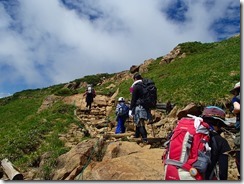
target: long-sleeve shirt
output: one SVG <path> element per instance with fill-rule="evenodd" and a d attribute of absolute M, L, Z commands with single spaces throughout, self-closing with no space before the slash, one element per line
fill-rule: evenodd
<path fill-rule="evenodd" d="M 134 82 L 132 86 L 133 88 L 132 97 L 130 106 L 130 110 L 136 109 L 135 108 L 138 104 L 139 106 L 138 102 L 138 99 L 141 99 L 143 96 L 143 92 L 142 94 L 143 90 L 142 85 L 141 85 L 137 83 L 142 83 L 142 80 L 138 80 Z"/>

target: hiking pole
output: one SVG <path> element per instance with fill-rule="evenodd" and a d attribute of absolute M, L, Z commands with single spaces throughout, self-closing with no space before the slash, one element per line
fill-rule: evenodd
<path fill-rule="evenodd" d="M 155 138 L 155 136 L 153 124 L 151 124 L 152 132 L 153 137 Z"/>
<path fill-rule="evenodd" d="M 153 121 L 151 120 L 149 120 L 149 121 L 150 126 L 151 124 L 152 134 L 155 139 L 155 134 L 153 125 Z"/>

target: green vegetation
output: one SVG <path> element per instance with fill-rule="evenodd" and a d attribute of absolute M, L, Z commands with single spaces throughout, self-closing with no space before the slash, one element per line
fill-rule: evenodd
<path fill-rule="evenodd" d="M 1 116 L 0 125 L 1 123 L 0 132 L 1 139 L 0 140 L 0 159 L 7 158 L 13 162 L 23 170 L 28 167 L 35 167 L 42 154 L 46 153 L 50 153 L 47 161 L 43 167 L 43 171 L 42 176 L 48 179 L 51 169 L 54 167 L 56 158 L 60 155 L 68 151 L 64 146 L 62 141 L 58 139 L 58 134 L 66 132 L 72 122 L 78 124 L 78 123 L 73 114 L 75 107 L 73 106 L 64 104 L 60 102 L 55 103 L 52 107 L 39 113 L 37 111 L 41 104 L 44 98 L 48 93 L 49 89 L 46 89 L 45 93 L 40 90 L 33 91 L 30 94 L 28 90 L 13 96 L 12 100 L 8 100 L 8 102 L 0 106 L 0 112 Z M 1 99 L 1 101 L 6 101 L 6 99 Z"/>
<path fill-rule="evenodd" d="M 49 95 L 54 94 L 60 96 L 67 96 L 83 92 L 85 89 L 80 88 L 73 90 L 63 88 L 65 84 L 60 84 L 51 87 L 40 89 L 22 91 L 14 94 L 13 96 L 0 99 L 0 146 L 0 159 L 7 158 L 11 160 L 14 164 L 22 169 L 29 167 L 35 167 L 40 157 L 45 153 L 49 154 L 48 160 L 43 167 L 41 175 L 46 179 L 49 179 L 52 168 L 55 167 L 55 159 L 60 155 L 68 151 L 63 144 L 58 138 L 58 134 L 65 133 L 71 123 L 78 123 L 78 121 L 74 116 L 74 106 L 64 104 L 60 101 L 55 102 L 54 105 L 39 113 L 37 113 L 44 99 Z M 211 43 L 190 42 L 179 44 L 181 48 L 181 52 L 187 55 L 183 58 L 177 58 L 169 64 L 161 63 L 162 57 L 157 58 L 148 68 L 148 71 L 141 74 L 146 78 L 150 78 L 154 80 L 158 89 L 158 98 L 159 102 L 165 102 L 169 101 L 180 106 L 184 106 L 191 102 L 199 103 L 203 105 L 222 105 L 231 98 L 229 91 L 235 83 L 240 80 L 240 36 L 219 42 Z M 123 80 L 119 82 L 113 81 L 103 82 L 104 80 L 115 76 L 115 74 L 109 74 L 104 74 L 91 75 L 72 81 L 79 84 L 82 82 L 93 84 L 98 94 L 110 96 L 119 88 L 119 94 L 117 95 L 130 99 L 129 89 L 132 83 L 132 79 Z M 114 113 L 106 118 L 114 119 Z M 112 83 L 116 87 L 108 88 Z"/>
<path fill-rule="evenodd" d="M 189 54 L 184 58 L 178 58 L 169 64 L 159 64 L 162 58 L 158 58 L 149 68 L 149 71 L 142 76 L 152 78 L 155 82 L 158 89 L 159 101 L 164 102 L 169 100 L 174 103 L 183 106 L 191 102 L 200 103 L 203 105 L 213 104 L 222 106 L 225 101 L 230 99 L 230 95 L 229 91 L 233 86 L 237 82 L 240 80 L 240 37 L 234 37 L 221 42 L 200 44 L 201 43 L 196 42 L 180 44 L 180 46 L 184 52 Z"/>
<path fill-rule="evenodd" d="M 69 96 L 80 93 L 76 90 L 74 90 L 67 88 L 63 88 L 59 90 L 54 93 L 55 95 L 60 96 Z"/>
<path fill-rule="evenodd" d="M 115 74 L 101 73 L 103 74 L 89 75 L 82 77 L 84 78 L 74 80 L 74 82 L 80 83 L 81 82 L 85 82 L 89 84 L 93 84 L 91 85 L 95 86 L 103 81 L 103 79 L 109 78 L 113 76 Z"/>

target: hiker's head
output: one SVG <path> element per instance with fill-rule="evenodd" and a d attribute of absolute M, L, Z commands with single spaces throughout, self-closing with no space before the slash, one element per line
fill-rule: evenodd
<path fill-rule="evenodd" d="M 229 92 L 232 93 L 234 95 L 238 95 L 240 92 L 240 82 L 236 83 L 234 86 L 234 88 Z"/>
<path fill-rule="evenodd" d="M 134 80 L 138 80 L 142 79 L 142 76 L 138 73 L 136 73 L 133 77 Z"/>
<path fill-rule="evenodd" d="M 215 106 L 208 106 L 206 107 L 205 107 L 202 113 L 202 117 L 205 122 L 209 124 L 218 128 L 219 130 L 222 127 L 228 126 L 227 125 L 225 121 L 225 118 L 226 114 L 224 110 L 219 107 Z"/>
<path fill-rule="evenodd" d="M 123 97 L 119 97 L 118 100 L 118 102 L 125 102 L 125 99 Z"/>

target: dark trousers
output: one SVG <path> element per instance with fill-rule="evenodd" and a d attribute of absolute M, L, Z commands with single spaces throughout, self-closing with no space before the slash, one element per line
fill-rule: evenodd
<path fill-rule="evenodd" d="M 86 107 L 90 108 L 88 109 L 91 110 L 91 106 L 92 102 L 87 102 Z"/>
<path fill-rule="evenodd" d="M 140 119 L 140 121 L 136 126 L 135 137 L 138 138 L 141 136 L 143 140 L 143 141 L 147 141 L 147 133 L 144 122 L 144 119 Z"/>

